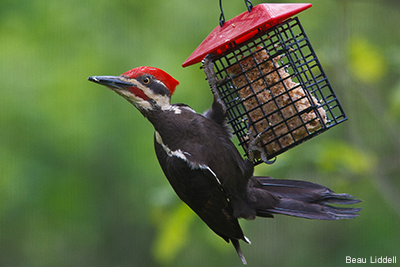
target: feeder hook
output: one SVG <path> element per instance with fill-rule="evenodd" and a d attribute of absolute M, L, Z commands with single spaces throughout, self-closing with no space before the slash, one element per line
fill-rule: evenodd
<path fill-rule="evenodd" d="M 220 14 L 219 23 L 220 27 L 224 27 L 223 26 L 225 22 L 225 16 L 223 10 L 222 4 L 222 0 L 219 0 L 220 9 L 221 13 Z M 253 5 L 251 1 L 249 0 L 245 0 L 245 3 L 249 13 L 250 11 L 251 13 L 253 6 Z"/>
<path fill-rule="evenodd" d="M 245 3 L 247 7 L 249 13 L 250 12 L 251 12 L 253 7 L 253 3 L 249 0 L 245 0 Z"/>
<path fill-rule="evenodd" d="M 224 24 L 225 22 L 225 16 L 223 10 L 222 4 L 222 0 L 219 0 L 220 10 L 221 11 L 220 16 L 219 23 L 221 28 Z"/>

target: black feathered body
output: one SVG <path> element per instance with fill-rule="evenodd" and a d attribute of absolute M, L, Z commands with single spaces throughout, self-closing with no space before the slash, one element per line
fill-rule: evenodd
<path fill-rule="evenodd" d="M 173 105 L 169 111 L 153 111 L 160 114 L 149 114 L 148 118 L 156 130 L 154 140 L 156 155 L 165 174 L 171 185 L 177 194 L 190 208 L 194 210 L 205 223 L 215 232 L 227 241 L 231 239 L 244 239 L 243 233 L 237 221 L 237 217 L 252 218 L 256 217 L 256 210 L 247 200 L 247 184 L 253 173 L 253 164 L 243 159 L 232 142 L 225 126 L 202 115 L 196 113 L 188 107 L 183 105 Z"/>
<path fill-rule="evenodd" d="M 338 208 L 325 205 L 329 203 L 338 204 L 352 204 L 360 201 L 347 194 L 336 194 L 324 186 L 304 181 L 282 180 L 276 180 L 270 177 L 253 177 L 254 166 L 250 160 L 244 160 L 230 139 L 231 135 L 225 123 L 224 110 L 215 99 L 212 108 L 203 115 L 197 113 L 188 106 L 181 104 L 175 104 L 166 110 L 155 109 L 145 114 L 155 129 L 154 144 L 157 157 L 165 175 L 178 196 L 217 234 L 228 242 L 231 240 L 240 255 L 238 240 L 248 241 L 244 235 L 238 222 L 237 218 L 253 219 L 257 216 L 264 217 L 273 217 L 273 214 L 281 214 L 306 218 L 328 220 L 353 218 L 359 209 L 353 208 Z"/>

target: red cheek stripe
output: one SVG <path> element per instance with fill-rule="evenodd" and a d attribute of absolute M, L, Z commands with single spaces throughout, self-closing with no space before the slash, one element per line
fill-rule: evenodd
<path fill-rule="evenodd" d="M 149 100 L 149 98 L 143 91 L 136 87 L 129 87 L 129 91 L 133 93 L 135 96 L 139 97 L 144 100 Z"/>

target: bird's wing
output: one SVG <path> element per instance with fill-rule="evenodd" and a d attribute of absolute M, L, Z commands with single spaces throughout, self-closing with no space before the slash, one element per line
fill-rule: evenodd
<path fill-rule="evenodd" d="M 231 239 L 241 239 L 245 240 L 244 236 L 237 219 L 232 216 L 232 212 L 228 197 L 223 190 L 218 178 L 212 170 L 206 166 L 199 166 L 195 167 L 177 155 L 168 155 L 159 143 L 156 142 L 155 145 L 157 157 L 162 168 L 166 176 L 177 195 L 217 234 L 228 242 Z"/>

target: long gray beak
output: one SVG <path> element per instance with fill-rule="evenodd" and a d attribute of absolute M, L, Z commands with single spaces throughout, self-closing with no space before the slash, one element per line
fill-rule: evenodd
<path fill-rule="evenodd" d="M 88 78 L 88 80 L 99 84 L 102 85 L 106 86 L 111 89 L 126 89 L 126 88 L 134 86 L 133 84 L 125 81 L 121 80 L 121 76 L 92 76 Z"/>

